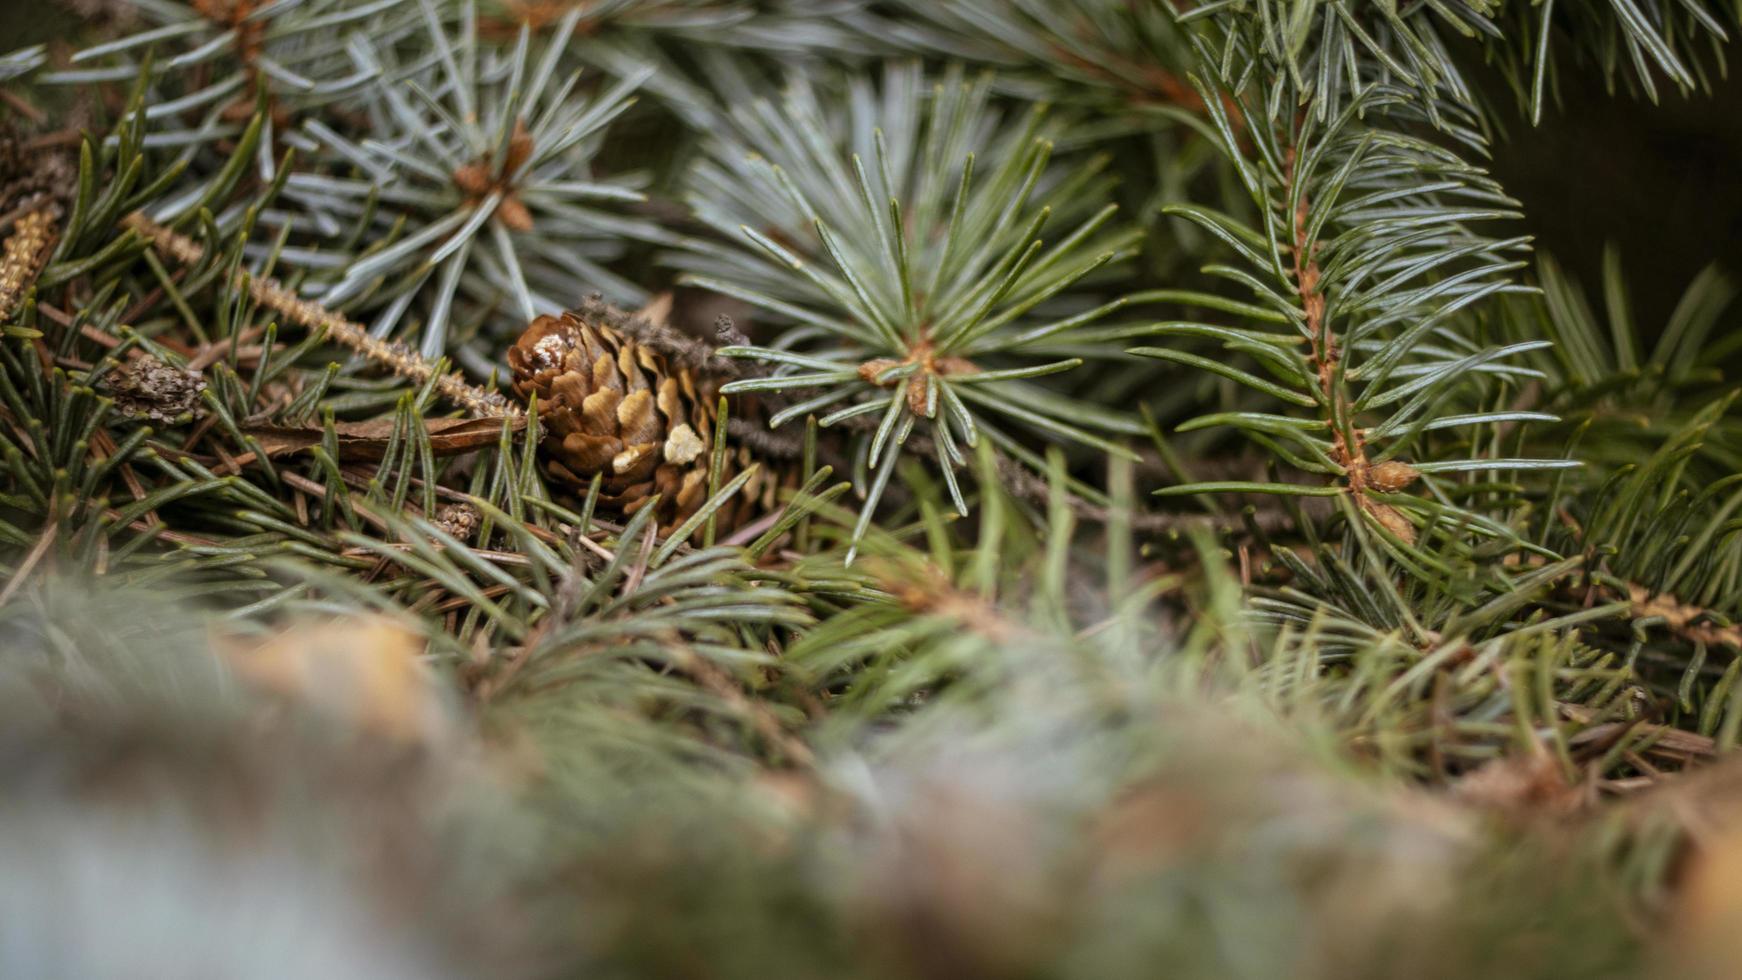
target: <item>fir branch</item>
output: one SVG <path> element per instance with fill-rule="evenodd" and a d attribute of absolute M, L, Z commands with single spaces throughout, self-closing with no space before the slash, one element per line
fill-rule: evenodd
<path fill-rule="evenodd" d="M 320 332 L 376 365 L 420 385 L 433 383 L 436 391 L 475 417 L 515 417 L 525 413 L 498 392 L 485 390 L 467 382 L 459 371 L 442 375 L 432 363 L 402 345 L 372 338 L 366 327 L 330 311 L 318 303 L 302 298 L 270 277 L 256 277 L 241 269 L 230 279 L 234 288 L 247 294 L 255 302 L 311 332 Z M 162 255 L 187 268 L 198 267 L 205 259 L 205 250 L 190 238 L 173 231 L 136 212 L 124 218 L 123 226 L 140 234 Z"/>
<path fill-rule="evenodd" d="M 235 136 L 253 112 L 257 99 L 265 105 L 274 125 L 287 128 L 299 114 L 328 108 L 374 80 L 372 74 L 351 72 L 343 40 L 365 36 L 387 45 L 403 34 L 408 23 L 406 5 L 386 0 L 306 0 L 294 3 L 254 0 L 156 0 L 129 11 L 153 26 L 95 44 L 72 55 L 70 67 L 45 75 L 45 83 L 82 86 L 132 81 L 144 72 L 154 91 L 153 117 L 200 115 L 197 126 L 176 132 L 176 143 L 204 147 Z"/>
<path fill-rule="evenodd" d="M 1608 323 L 1545 260 L 1529 287 L 1517 205 L 1480 166 L 1493 110 L 1463 80 L 1468 58 L 1496 55 L 1538 108 L 1590 57 L 1625 83 L 1701 85 L 1733 20 L 1721 0 L 145 0 L 141 26 L 88 24 L 74 71 L 97 83 L 39 99 L 44 50 L 0 57 L 1 94 L 50 135 L 0 145 L 0 647 L 30 651 L 0 680 L 0 711 L 48 748 L 0 746 L 0 767 L 77 751 L 114 716 L 135 718 L 140 686 L 103 687 L 104 653 L 144 651 L 160 687 L 165 661 L 124 596 L 68 603 L 67 575 L 152 584 L 222 613 L 224 635 L 285 631 L 303 615 L 385 616 L 468 716 L 460 743 L 418 753 L 409 766 L 496 765 L 527 825 L 490 828 L 538 865 L 522 924 L 552 923 L 577 970 L 684 972 L 699 950 L 720 973 L 1006 975 L 1086 963 L 1140 976 L 1163 962 L 1204 973 L 1611 974 L 1636 965 L 1635 932 L 1592 894 L 1661 902 L 1666 883 L 1731 878 L 1707 854 L 1609 821 L 1607 798 L 1673 780 L 1742 743 L 1742 419 L 1728 366 L 1731 287 L 1720 271 L 1697 276 L 1657 343 L 1636 327 L 1615 260 L 1603 288 Z M 682 293 L 706 312 L 733 311 L 711 344 L 668 327 L 662 300 L 635 314 L 581 302 L 581 325 L 624 343 L 551 379 L 567 397 L 561 431 L 434 356 L 448 353 L 481 379 L 532 314 L 600 288 L 619 300 L 668 285 L 649 278 L 631 242 L 654 242 L 689 280 L 755 309 Z M 702 505 L 670 521 L 549 467 L 568 434 L 613 463 L 623 449 L 671 444 L 693 464 L 697 432 L 717 438 Z M 1130 407 L 1178 425 L 1177 443 L 1154 433 L 1164 489 L 1206 513 L 1137 508 L 1127 444 L 1153 430 Z M 1190 230 L 1126 265 L 1143 237 L 1101 204 L 1165 201 Z M 87 117 L 120 119 L 108 134 L 92 131 L 77 181 L 10 152 L 76 141 Z M 712 508 L 789 496 L 770 480 L 777 459 L 803 474 L 785 509 L 720 532 Z M 879 77 L 859 59 L 895 50 L 996 65 L 1000 75 L 968 82 L 961 68 L 894 63 Z M 1201 953 L 1198 934 L 1243 935 L 1279 922 L 1307 944 Z M 1528 918 L 1545 941 L 1501 957 L 1475 938 Z M 289 685 L 309 702 L 368 695 L 341 672 Z M 758 401 L 721 422 L 707 380 L 725 379 Z M 105 768 L 164 718 L 97 740 Z M 1113 322 L 1138 304 L 1168 304 L 1178 319 Z M 249 739 L 287 716 L 247 700 Z M 1103 926 L 1181 922 L 1140 942 Z M 695 210 L 633 202 L 682 187 Z M 831 466 L 864 491 L 863 507 L 830 485 Z M 439 398 L 481 419 L 432 418 Z M 1041 96 L 1076 112 L 1022 115 Z M 630 116 L 631 89 L 662 99 Z"/>
<path fill-rule="evenodd" d="M 1444 28 L 1465 36 L 1497 38 L 1501 33 L 1491 22 L 1498 0 L 1448 0 L 1404 5 L 1363 3 L 1356 0 L 1255 0 L 1249 4 L 1197 0 L 1179 19 L 1199 25 L 1196 39 L 1200 74 L 1216 76 L 1224 85 L 1237 89 L 1256 75 L 1267 84 L 1279 80 L 1293 91 L 1294 102 L 1324 124 L 1378 86 L 1390 88 L 1415 102 L 1433 125 L 1462 139 L 1479 138 L 1474 128 L 1482 123 L 1474 111 L 1475 95 L 1441 33 Z"/>

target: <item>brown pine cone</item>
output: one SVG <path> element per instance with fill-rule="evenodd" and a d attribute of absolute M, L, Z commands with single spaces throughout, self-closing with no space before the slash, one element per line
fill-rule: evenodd
<path fill-rule="evenodd" d="M 536 318 L 508 352 L 515 390 L 523 400 L 537 394 L 547 472 L 556 482 L 583 492 L 596 474 L 603 474 L 600 502 L 624 514 L 635 514 L 656 493 L 660 495 L 658 522 L 664 531 L 690 517 L 707 499 L 720 381 L 685 367 L 673 368 L 665 356 L 608 325 L 570 312 Z M 717 527 L 730 530 L 775 507 L 778 482 L 766 466 L 717 514 Z M 747 445 L 728 446 L 719 485 L 723 485 L 755 461 Z"/>

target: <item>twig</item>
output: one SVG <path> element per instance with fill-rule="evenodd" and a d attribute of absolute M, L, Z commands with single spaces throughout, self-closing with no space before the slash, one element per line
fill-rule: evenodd
<path fill-rule="evenodd" d="M 744 714 L 758 733 L 782 751 L 791 761 L 804 768 L 815 767 L 815 755 L 805 743 L 787 731 L 779 719 L 762 700 L 747 696 L 739 684 L 721 667 L 701 657 L 687 647 L 672 645 L 667 648 L 680 667 L 710 692 Z"/>
<path fill-rule="evenodd" d="M 1321 287 L 1322 270 L 1317 260 L 1318 242 L 1309 242 L 1310 201 L 1303 187 L 1292 216 L 1292 260 L 1295 283 L 1311 348 L 1310 361 L 1315 368 L 1325 420 L 1332 436 L 1331 458 L 1342 468 L 1347 486 L 1357 506 L 1406 543 L 1414 543 L 1416 531 L 1412 523 L 1391 505 L 1370 498 L 1368 490 L 1395 491 L 1416 480 L 1416 471 L 1400 460 L 1374 466 L 1369 463 L 1362 430 L 1355 425 L 1348 391 L 1338 373 L 1343 351 L 1328 319 L 1326 297 Z M 1297 178 L 1298 146 L 1289 146 L 1284 156 L 1285 182 L 1292 184 Z"/>
<path fill-rule="evenodd" d="M 438 375 L 434 365 L 400 344 L 385 342 L 370 336 L 366 328 L 296 294 L 271 277 L 255 277 L 240 269 L 231 280 L 235 288 L 246 291 L 256 303 L 307 329 L 325 330 L 328 337 L 363 357 L 402 377 L 421 384 L 434 379 L 437 392 L 475 417 L 521 416 L 524 411 L 500 394 L 469 384 L 459 372 Z M 160 254 L 184 266 L 193 266 L 205 259 L 204 249 L 190 238 L 173 231 L 136 212 L 123 220 L 123 225 L 148 239 Z"/>
<path fill-rule="evenodd" d="M 7 603 L 28 577 L 30 573 L 46 554 L 57 536 L 59 528 L 58 522 L 51 522 L 40 535 L 36 543 L 13 574 L 10 581 L 0 593 L 0 605 Z"/>
<path fill-rule="evenodd" d="M 1708 647 L 1724 646 L 1742 652 L 1742 623 L 1723 626 L 1698 621 L 1702 619 L 1710 619 L 1714 614 L 1707 609 L 1682 602 L 1674 595 L 1653 593 L 1641 585 L 1628 582 L 1626 599 L 1631 603 L 1634 619 L 1660 617 L 1672 632 L 1690 642 L 1705 643 Z"/>
<path fill-rule="evenodd" d="M 5 89 L 0 89 L 0 101 L 3 101 L 15 111 L 29 119 L 34 123 L 39 124 L 46 120 L 47 116 L 44 112 L 14 93 Z"/>

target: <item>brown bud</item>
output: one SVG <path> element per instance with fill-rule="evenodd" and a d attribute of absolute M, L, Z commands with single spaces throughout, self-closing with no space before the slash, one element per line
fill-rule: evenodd
<path fill-rule="evenodd" d="M 533 217 L 527 207 L 516 196 L 510 195 L 501 201 L 494 216 L 508 229 L 515 232 L 528 232 L 534 227 Z"/>
<path fill-rule="evenodd" d="M 1395 492 L 1411 485 L 1419 478 L 1419 472 L 1408 464 L 1397 460 L 1390 460 L 1368 468 L 1365 479 L 1368 486 L 1383 492 Z"/>
<path fill-rule="evenodd" d="M 253 5 L 236 3 L 231 0 L 193 0 L 191 7 L 204 18 L 217 24 L 233 24 L 252 10 Z"/>
<path fill-rule="evenodd" d="M 480 161 L 464 165 L 455 170 L 452 175 L 455 185 L 465 194 L 472 197 L 482 197 L 488 193 L 492 183 L 491 176 L 486 165 Z"/>
<path fill-rule="evenodd" d="M 1380 525 L 1407 544 L 1413 544 L 1416 540 L 1416 531 L 1414 525 L 1397 509 L 1385 504 L 1370 504 L 1368 511 Z"/>
<path fill-rule="evenodd" d="M 252 117 L 256 107 L 255 99 L 251 96 L 244 96 L 233 100 L 224 106 L 220 113 L 220 118 L 226 123 L 244 123 Z"/>
<path fill-rule="evenodd" d="M 525 124 L 524 119 L 516 119 L 502 170 L 504 178 L 512 177 L 530 158 L 534 149 L 533 139 Z"/>
<path fill-rule="evenodd" d="M 929 375 L 922 373 L 917 373 L 909 379 L 906 391 L 906 396 L 909 410 L 915 415 L 929 418 L 933 414 L 928 396 L 928 390 L 930 386 L 928 382 Z"/>
<path fill-rule="evenodd" d="M 894 383 L 889 380 L 879 380 L 879 375 L 886 371 L 900 366 L 903 362 L 885 358 L 881 358 L 862 362 L 857 369 L 860 378 L 868 383 L 886 387 Z"/>

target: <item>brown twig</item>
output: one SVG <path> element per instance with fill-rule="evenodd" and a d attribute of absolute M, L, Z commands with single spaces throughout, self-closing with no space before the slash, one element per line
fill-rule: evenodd
<path fill-rule="evenodd" d="M 256 277 L 239 270 L 231 280 L 235 288 L 245 290 L 256 303 L 307 329 L 324 330 L 329 338 L 397 375 L 421 384 L 434 379 L 437 392 L 475 417 L 520 416 L 523 410 L 499 394 L 468 383 L 459 372 L 438 375 L 434 365 L 400 344 L 385 342 L 370 336 L 366 327 L 301 297 L 271 277 Z M 194 266 L 206 257 L 202 246 L 136 212 L 123 220 L 123 225 L 145 237 L 161 255 L 184 266 Z"/>
<path fill-rule="evenodd" d="M 1722 646 L 1742 652 L 1742 623 L 1722 626 L 1700 621 L 1713 619 L 1712 612 L 1699 606 L 1688 604 L 1669 594 L 1655 594 L 1641 585 L 1628 583 L 1626 599 L 1631 603 L 1633 618 L 1657 617 L 1663 619 L 1672 633 L 1690 642 L 1702 643 L 1709 647 Z"/>
<path fill-rule="evenodd" d="M 1345 481 L 1356 504 L 1392 533 L 1407 542 L 1415 540 L 1414 526 L 1396 509 L 1369 496 L 1368 490 L 1391 492 L 1403 489 L 1420 475 L 1404 461 L 1390 461 L 1374 466 L 1368 461 L 1361 429 L 1355 425 L 1347 388 L 1339 382 L 1338 369 L 1343 352 L 1327 315 L 1326 299 L 1320 288 L 1322 271 L 1316 260 L 1317 243 L 1308 240 L 1310 201 L 1303 188 L 1292 217 L 1292 260 L 1295 284 L 1306 325 L 1311 350 L 1310 361 L 1315 370 L 1322 403 L 1330 407 L 1326 421 L 1332 434 L 1331 458 L 1343 469 Z M 1291 185 L 1296 179 L 1297 147 L 1290 146 L 1284 155 L 1285 181 Z"/>
<path fill-rule="evenodd" d="M 51 521 L 42 532 L 28 554 L 13 573 L 11 579 L 0 593 L 0 606 L 8 602 L 29 576 L 39 562 L 44 558 L 57 536 L 60 524 Z"/>
<path fill-rule="evenodd" d="M 762 700 L 746 695 L 741 686 L 721 667 L 701 657 L 686 646 L 672 645 L 667 648 L 680 667 L 711 693 L 745 715 L 758 733 L 800 767 L 809 768 L 815 765 L 815 755 L 802 740 L 789 733 L 776 715 Z"/>

